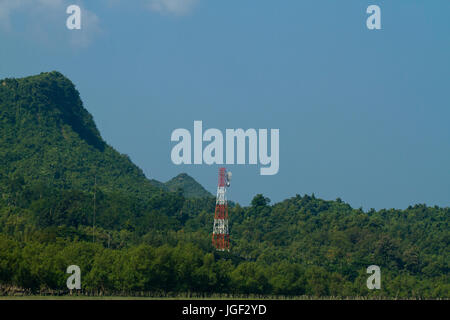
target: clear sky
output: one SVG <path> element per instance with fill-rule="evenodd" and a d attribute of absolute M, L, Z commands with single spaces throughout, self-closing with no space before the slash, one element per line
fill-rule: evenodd
<path fill-rule="evenodd" d="M 85 1 L 65 0 L 0 0 L 0 78 L 26 76 L 54 70 L 60 71 L 76 84 L 87 110 L 91 112 L 104 139 L 117 150 L 128 155 L 149 177 L 164 181 L 182 172 L 190 174 L 209 190 L 215 194 L 218 166 L 173 165 L 170 158 L 172 131 L 177 128 L 193 129 L 193 120 L 202 120 L 204 128 L 216 128 L 224 131 L 228 128 L 280 128 L 280 170 L 276 176 L 261 176 L 256 165 L 227 166 L 233 173 L 233 183 L 228 197 L 245 205 L 259 192 L 276 202 L 298 194 L 313 194 L 324 199 L 341 198 L 355 207 L 372 208 L 403 208 L 417 203 L 450 206 L 450 0 L 399 0 L 395 1 L 257 0 L 108 0 Z M 66 30 L 66 6 L 78 3 L 82 8 L 82 30 Z M 381 7 L 381 30 L 368 30 L 366 9 L 371 3 Z"/>

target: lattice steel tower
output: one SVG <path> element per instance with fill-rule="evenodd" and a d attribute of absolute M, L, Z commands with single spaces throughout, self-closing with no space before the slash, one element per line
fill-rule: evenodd
<path fill-rule="evenodd" d="M 220 251 L 229 251 L 230 247 L 229 235 L 228 222 L 228 206 L 226 196 L 226 188 L 230 186 L 231 172 L 227 172 L 225 168 L 219 168 L 219 174 L 218 185 L 216 203 L 215 211 L 213 232 L 212 239 L 212 243 L 215 248 Z"/>

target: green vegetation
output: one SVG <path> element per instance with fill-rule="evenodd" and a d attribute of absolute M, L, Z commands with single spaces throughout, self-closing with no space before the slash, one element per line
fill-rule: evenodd
<path fill-rule="evenodd" d="M 183 195 L 187 198 L 199 198 L 214 197 L 211 193 L 204 189 L 202 185 L 201 185 L 190 176 L 184 173 L 182 173 L 168 181 L 164 184 L 166 188 L 170 191 L 174 192 L 179 189 L 183 190 Z"/>
<path fill-rule="evenodd" d="M 141 169 L 132 163 L 127 155 L 120 154 L 103 141 L 91 116 L 83 106 L 78 93 L 71 81 L 58 72 L 51 72 L 25 78 L 0 80 L 0 164 L 2 172 L 12 176 L 16 173 L 29 181 L 33 181 L 60 189 L 73 189 L 91 191 L 95 184 L 106 191 L 120 191 L 145 197 L 161 189 L 174 191 L 178 188 L 182 188 L 187 197 L 199 197 L 212 196 L 185 173 L 164 184 L 155 180 L 147 180 Z"/>
<path fill-rule="evenodd" d="M 138 295 L 144 292 L 159 296 L 178 295 L 187 293 L 212 295 L 223 294 L 303 296 L 430 298 L 450 298 L 449 263 L 449 225 L 450 209 L 417 205 L 401 210 L 364 211 L 352 208 L 341 200 L 327 201 L 307 195 L 299 195 L 273 205 L 262 195 L 256 195 L 248 208 L 237 204 L 230 208 L 231 253 L 215 252 L 210 244 L 214 209 L 214 198 L 190 177 L 183 174 L 164 184 L 146 179 L 142 172 L 125 156 L 118 153 L 103 141 L 90 115 L 82 106 L 78 93 L 70 81 L 56 71 L 22 79 L 0 79 L 0 294 L 7 294 L 14 287 L 26 288 L 31 293 L 66 291 L 66 267 L 72 264 L 80 265 L 82 272 L 82 289 L 84 293 Z M 380 265 L 382 274 L 382 290 L 369 291 L 366 286 L 366 267 L 373 264 Z"/>

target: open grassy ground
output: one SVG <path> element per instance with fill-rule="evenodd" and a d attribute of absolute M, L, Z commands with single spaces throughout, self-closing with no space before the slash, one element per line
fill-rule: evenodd
<path fill-rule="evenodd" d="M 3 300 L 423 300 L 420 298 L 399 299 L 394 297 L 321 297 L 299 296 L 292 297 L 282 296 L 250 296 L 228 297 L 223 296 L 199 297 L 186 296 L 168 297 L 144 297 L 122 296 L 88 296 L 76 295 L 72 296 L 68 295 L 60 296 L 46 296 L 33 295 L 29 296 L 0 296 L 0 301 Z"/>

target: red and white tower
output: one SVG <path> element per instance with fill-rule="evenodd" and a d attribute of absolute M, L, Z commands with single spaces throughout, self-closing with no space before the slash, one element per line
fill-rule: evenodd
<path fill-rule="evenodd" d="M 213 232 L 212 239 L 212 243 L 215 248 L 220 251 L 229 251 L 230 247 L 228 224 L 228 206 L 226 196 L 226 188 L 230 186 L 231 172 L 227 172 L 225 168 L 219 168 L 219 176 L 217 194 L 215 211 Z"/>

